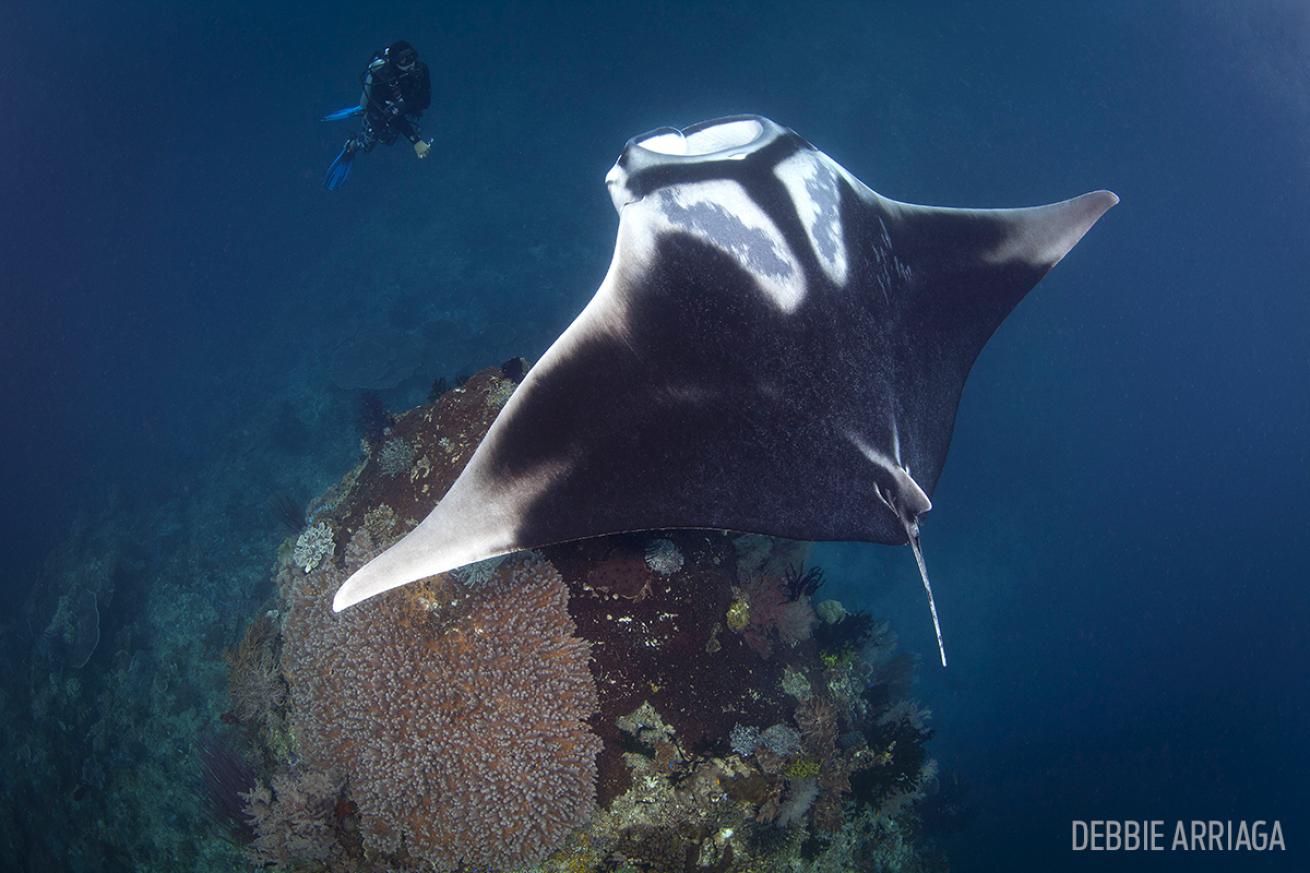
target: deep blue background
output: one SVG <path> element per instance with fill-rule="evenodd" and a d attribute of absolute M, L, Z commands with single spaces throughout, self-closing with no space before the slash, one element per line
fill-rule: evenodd
<path fill-rule="evenodd" d="M 966 794 L 972 817 L 952 842 L 956 869 L 1102 869 L 1107 860 L 1068 852 L 1070 818 L 1281 818 L 1291 851 L 1279 858 L 1118 858 L 1143 869 L 1300 869 L 1305 862 L 1309 597 L 1305 587 L 1310 478 L 1310 245 L 1310 8 L 1300 3 L 968 4 L 571 4 L 566 11 L 491 3 L 456 9 L 407 3 L 235 6 L 130 2 L 114 5 L 59 2 L 10 9 L 0 40 L 0 222 L 0 365 L 6 588 L 16 599 L 76 513 L 115 500 L 129 509 L 175 492 L 219 445 L 267 438 L 244 423 L 321 382 L 318 363 L 359 312 L 474 311 L 486 323 L 517 323 L 517 350 L 535 357 L 588 299 L 606 268 L 615 222 L 601 179 L 629 135 L 739 111 L 764 113 L 795 129 L 886 196 L 939 205 L 1031 205 L 1108 186 L 1124 199 L 1000 329 L 972 374 L 924 540 L 953 666 L 937 669 L 926 608 L 908 552 L 861 545 L 820 546 L 833 592 L 891 615 L 906 647 L 924 655 L 922 697 L 935 710 L 943 782 Z M 422 165 L 400 148 L 367 155 L 343 190 L 327 196 L 318 181 L 345 132 L 316 122 L 316 114 L 349 103 L 368 54 L 401 34 L 419 46 L 433 69 L 435 157 Z M 434 251 L 481 265 L 535 258 L 542 268 L 475 272 L 477 282 L 424 282 L 417 264 Z M 324 478 L 338 473 L 358 438 L 349 424 L 316 434 Z"/>

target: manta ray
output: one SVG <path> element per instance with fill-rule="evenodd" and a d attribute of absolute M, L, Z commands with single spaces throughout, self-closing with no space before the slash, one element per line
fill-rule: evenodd
<path fill-rule="evenodd" d="M 588 304 L 529 371 L 447 494 L 414 530 L 347 579 L 333 600 L 338 611 L 388 589 L 505 553 L 601 535 L 670 528 L 722 529 L 806 540 L 852 540 L 911 546 L 930 606 L 943 666 L 947 660 L 920 544 L 919 524 L 942 471 L 965 378 L 985 343 L 1013 308 L 1119 198 L 1105 190 L 1034 208 L 981 210 L 931 207 L 898 202 L 879 195 L 791 130 L 759 116 L 736 116 L 647 133 L 630 140 L 605 180 L 620 220 L 608 274 Z"/>

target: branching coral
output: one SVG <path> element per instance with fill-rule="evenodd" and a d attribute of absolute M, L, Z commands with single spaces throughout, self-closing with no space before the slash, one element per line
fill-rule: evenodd
<path fill-rule="evenodd" d="M 395 531 L 400 521 L 393 509 L 388 505 L 384 503 L 371 508 L 364 513 L 363 525 L 375 542 L 387 542 L 394 538 Z"/>
<path fill-rule="evenodd" d="M 730 733 L 730 744 L 733 751 L 744 758 L 752 755 L 761 742 L 761 731 L 756 727 L 737 723 Z"/>
<path fill-rule="evenodd" d="M 327 566 L 298 584 L 284 633 L 283 663 L 291 688 L 294 724 L 304 755 L 319 767 L 340 769 L 349 780 L 351 799 L 357 804 L 365 849 L 446 870 L 467 867 L 499 869 L 540 860 L 593 812 L 598 741 L 584 722 L 598 707 L 587 643 L 577 637 L 567 610 L 567 589 L 549 562 L 530 556 L 507 560 L 476 591 L 448 587 L 438 595 L 421 585 L 393 591 L 337 616 L 330 611 L 331 595 L 346 573 L 372 552 L 367 532 L 360 531 L 346 551 L 346 571 Z"/>
<path fill-rule="evenodd" d="M 258 864 L 302 865 L 306 862 L 325 862 L 341 852 L 334 825 L 334 813 L 343 783 L 337 775 L 324 771 L 303 771 L 295 774 L 283 773 L 273 776 L 268 785 L 260 783 L 244 794 L 246 815 L 255 834 L 250 850 L 251 858 Z"/>
<path fill-rule="evenodd" d="M 799 748 L 800 736 L 796 730 L 780 722 L 762 732 L 760 739 L 775 754 L 784 758 L 795 754 Z"/>
<path fill-rule="evenodd" d="M 407 441 L 398 437 L 389 440 L 383 445 L 379 453 L 379 466 L 383 474 L 390 477 L 394 477 L 409 470 L 415 459 L 416 455 L 415 448 Z"/>

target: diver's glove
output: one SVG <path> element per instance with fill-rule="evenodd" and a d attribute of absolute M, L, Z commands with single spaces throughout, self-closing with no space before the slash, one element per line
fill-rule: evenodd
<path fill-rule="evenodd" d="M 414 142 L 413 145 L 416 156 L 420 159 L 426 158 L 431 148 L 431 141 L 420 139 Z"/>

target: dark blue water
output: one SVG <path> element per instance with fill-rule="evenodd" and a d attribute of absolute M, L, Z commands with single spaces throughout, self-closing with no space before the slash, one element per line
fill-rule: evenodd
<path fill-rule="evenodd" d="M 962 829 L 946 835 L 955 869 L 1304 869 L 1307 831 L 1307 533 L 1310 529 L 1310 245 L 1310 11 L 1298 2 L 993 4 L 645 4 L 495 5 L 437 10 L 425 3 L 236 6 L 128 2 L 111 6 L 63 2 L 11 10 L 0 44 L 3 221 L 0 337 L 6 598 L 22 601 L 44 557 L 80 514 L 140 512 L 184 494 L 227 525 L 216 540 L 263 555 L 276 544 L 267 502 L 279 489 L 307 499 L 342 472 L 358 447 L 351 395 L 328 376 L 335 348 L 362 329 L 413 343 L 420 362 L 383 392 L 396 409 L 423 399 L 429 380 L 520 354 L 538 355 L 588 300 L 607 266 L 616 222 L 601 179 L 629 135 L 658 126 L 753 111 L 792 127 L 885 196 L 959 207 L 1034 205 L 1106 186 L 1123 199 L 999 330 L 972 374 L 924 538 L 952 665 L 938 670 L 927 612 L 909 554 L 873 546 L 827 545 L 816 552 L 841 596 L 892 616 L 904 646 L 923 655 L 921 696 L 934 711 L 942 779 L 965 798 Z M 347 132 L 315 118 L 356 98 L 355 76 L 372 51 L 401 34 L 420 47 L 433 71 L 435 153 L 422 165 L 402 146 L 365 156 L 342 191 L 326 195 L 319 178 Z M 1289 851 L 1277 856 L 1093 856 L 1069 851 L 1071 819 L 1281 819 Z M 9 626 L 8 656 L 23 658 L 23 632 Z"/>

